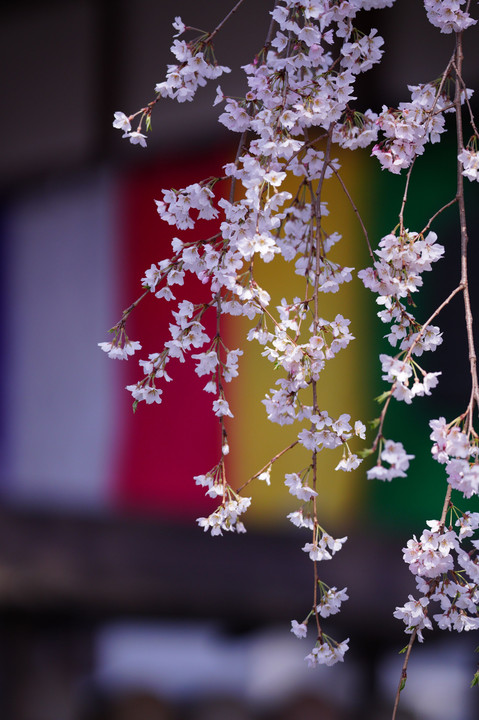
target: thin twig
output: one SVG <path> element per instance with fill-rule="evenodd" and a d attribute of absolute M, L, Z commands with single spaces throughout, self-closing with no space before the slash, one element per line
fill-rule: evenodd
<path fill-rule="evenodd" d="M 455 53 L 453 53 L 444 72 L 443 72 L 440 84 L 438 88 L 434 102 L 430 112 L 432 113 L 435 108 L 439 98 L 442 92 L 445 82 L 450 70 L 454 63 L 455 57 Z M 444 108 L 441 112 L 443 112 Z"/>
<path fill-rule="evenodd" d="M 263 49 L 265 54 L 266 54 L 269 49 L 270 46 L 273 39 L 274 28 L 275 26 L 276 21 L 275 21 L 274 17 L 272 17 L 270 23 L 264 47 Z M 275 0 L 274 7 L 275 9 L 278 4 L 279 0 Z"/>
<path fill-rule="evenodd" d="M 207 42 L 211 42 L 215 36 L 224 25 L 243 3 L 246 0 L 239 0 L 237 3 L 223 19 L 209 35 L 208 34 Z"/>
<path fill-rule="evenodd" d="M 346 186 L 339 173 L 331 163 L 330 166 L 340 183 L 342 188 L 346 195 L 351 205 L 351 206 L 357 217 L 366 240 L 370 256 L 374 261 L 374 256 L 369 239 L 369 237 L 364 223 L 358 209 L 353 200 Z"/>
<path fill-rule="evenodd" d="M 402 200 L 401 208 L 399 213 L 400 229 L 400 235 L 402 235 L 404 230 L 404 221 L 403 223 L 405 205 L 406 205 L 407 198 L 412 170 L 414 166 L 415 161 L 416 157 L 412 161 L 407 173 L 406 180 L 405 188 Z"/>
<path fill-rule="evenodd" d="M 234 164 L 237 168 L 240 157 L 244 147 L 247 135 L 247 129 L 241 135 L 239 142 L 234 162 Z M 237 178 L 233 176 L 231 182 L 230 192 L 229 197 L 229 201 L 232 205 L 234 201 L 235 190 L 237 181 Z"/>
<path fill-rule="evenodd" d="M 127 308 L 123 311 L 121 319 L 111 328 L 110 332 L 118 328 L 118 329 L 124 326 L 127 319 L 130 314 L 133 310 L 146 296 L 150 294 L 151 289 L 149 288 L 143 292 L 142 295 Z"/>
<path fill-rule="evenodd" d="M 297 445 L 299 441 L 297 440 L 289 445 L 278 453 L 272 458 L 256 473 L 252 476 L 242 485 L 235 491 L 239 493 L 243 490 L 255 479 L 269 468 L 273 464 L 283 455 Z"/>
<path fill-rule="evenodd" d="M 392 716 L 391 720 L 395 720 L 399 703 L 400 694 L 404 687 L 407 679 L 407 668 L 411 651 L 415 641 L 417 634 L 417 628 L 415 628 L 412 633 L 407 648 L 406 653 L 396 694 L 395 699 Z"/>
<path fill-rule="evenodd" d="M 467 87 L 462 77 L 458 72 L 456 66 L 454 66 L 457 74 L 457 81 L 461 84 L 464 94 L 464 101 L 468 109 L 469 113 L 469 121 L 474 131 L 475 135 L 479 138 L 479 132 L 475 124 L 474 117 L 467 93 Z"/>
<path fill-rule="evenodd" d="M 422 231 L 421 234 L 424 235 L 429 229 L 434 220 L 444 211 L 449 207 L 456 203 L 458 201 L 457 196 L 455 198 L 447 203 L 438 210 L 430 219 L 427 224 Z"/>
<path fill-rule="evenodd" d="M 412 354 L 414 348 L 422 337 L 430 324 L 440 313 L 449 303 L 456 294 L 463 290 L 462 282 L 461 284 L 457 286 L 441 304 L 436 309 L 426 321 L 419 332 L 411 345 L 405 358 L 405 363 L 409 360 Z"/>

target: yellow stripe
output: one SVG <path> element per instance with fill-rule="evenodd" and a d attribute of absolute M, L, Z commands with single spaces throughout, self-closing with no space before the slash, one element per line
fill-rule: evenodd
<path fill-rule="evenodd" d="M 240 361 L 240 378 L 232 384 L 229 394 L 235 418 L 229 426 L 230 452 L 227 477 L 233 486 L 238 487 L 259 470 L 268 460 L 294 440 L 299 426 L 280 426 L 267 421 L 265 409 L 261 400 L 278 377 L 284 376 L 281 370 L 274 371 L 272 363 L 260 355 L 262 348 L 255 340 L 246 344 L 245 352 Z M 367 341 L 363 309 L 367 293 L 354 274 L 352 282 L 342 285 L 338 293 L 320 295 L 320 317 L 331 320 L 339 313 L 351 320 L 350 330 L 357 339 L 326 364 L 319 382 L 319 405 L 334 418 L 347 411 L 353 422 L 358 419 L 366 420 L 367 376 L 363 351 Z M 351 473 L 333 470 L 341 458 L 341 449 L 326 451 L 319 453 L 319 502 L 320 524 L 324 523 L 329 530 L 347 525 L 354 517 L 364 492 L 365 482 L 362 467 Z M 270 488 L 263 482 L 254 480 L 245 494 L 254 497 L 246 518 L 247 525 L 269 527 L 288 522 L 283 517 L 300 506 L 300 502 L 289 494 L 284 484 L 284 472 L 298 472 L 311 463 L 311 453 L 297 446 L 273 465 Z M 333 177 L 325 183 L 324 199 L 328 202 L 329 215 L 323 224 L 329 233 L 336 231 L 342 234 L 342 239 L 331 251 L 331 260 L 360 270 L 368 261 L 366 243 L 357 218 L 337 178 Z M 284 297 L 290 302 L 295 296 L 304 297 L 304 279 L 294 274 L 294 265 L 277 258 L 270 264 L 255 262 L 257 280 L 272 296 L 271 309 Z M 367 193 L 366 159 L 362 153 L 343 151 L 335 155 L 341 163 L 340 174 L 357 206 L 364 205 Z M 230 347 L 245 346 L 244 337 L 253 322 L 234 318 L 231 325 Z M 351 446 L 353 451 L 363 446 L 363 441 L 353 440 Z"/>

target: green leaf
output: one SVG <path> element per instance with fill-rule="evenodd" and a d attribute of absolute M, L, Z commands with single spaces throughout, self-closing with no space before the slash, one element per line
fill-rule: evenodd
<path fill-rule="evenodd" d="M 390 391 L 389 390 L 384 392 L 383 393 L 375 398 L 374 399 L 376 402 L 381 403 L 385 401 L 388 397 L 390 395 Z"/>
<path fill-rule="evenodd" d="M 372 448 L 368 448 L 357 452 L 356 454 L 361 458 L 363 458 L 363 459 L 373 454 L 374 450 Z"/>
<path fill-rule="evenodd" d="M 380 423 L 380 418 L 375 418 L 375 419 L 368 421 L 368 424 L 372 430 L 378 427 Z"/>
<path fill-rule="evenodd" d="M 479 669 L 474 675 L 470 686 L 471 688 L 479 685 Z"/>
<path fill-rule="evenodd" d="M 398 654 L 404 654 L 407 650 L 409 645 L 406 645 L 405 647 L 400 650 Z"/>
<path fill-rule="evenodd" d="M 406 678 L 402 678 L 401 681 L 399 688 L 399 692 L 401 692 L 404 688 L 406 684 Z"/>
<path fill-rule="evenodd" d="M 152 126 L 151 121 L 151 115 L 147 115 L 146 119 L 146 123 L 145 123 L 147 132 L 148 131 L 151 131 Z"/>

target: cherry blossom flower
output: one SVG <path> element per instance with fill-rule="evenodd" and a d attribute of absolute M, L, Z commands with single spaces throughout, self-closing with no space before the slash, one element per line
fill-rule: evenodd
<path fill-rule="evenodd" d="M 172 37 L 177 37 L 184 33 L 186 29 L 186 28 L 180 16 L 176 16 L 174 22 L 172 23 L 173 27 L 178 32 Z"/>
<path fill-rule="evenodd" d="M 303 623 L 299 623 L 295 620 L 291 620 L 291 632 L 298 638 L 305 638 L 307 634 L 307 626 Z"/>
<path fill-rule="evenodd" d="M 146 135 L 138 131 L 131 131 L 127 133 L 122 137 L 128 137 L 132 144 L 138 144 L 143 147 L 146 147 L 147 143 L 146 142 Z"/>
<path fill-rule="evenodd" d="M 474 180 L 479 181 L 479 153 L 469 149 L 464 149 L 458 154 L 458 159 L 462 164 L 464 169 L 461 174 L 466 177 L 470 180 Z"/>
<path fill-rule="evenodd" d="M 113 127 L 119 129 L 123 130 L 125 133 L 129 133 L 131 130 L 131 126 L 129 118 L 122 112 L 118 111 L 114 113 Z"/>
<path fill-rule="evenodd" d="M 134 354 L 137 350 L 141 350 L 141 344 L 137 341 L 133 341 L 125 340 L 121 346 L 113 342 L 102 342 L 97 344 L 103 351 L 107 353 L 109 358 L 125 360 Z"/>
<path fill-rule="evenodd" d="M 397 607 L 393 614 L 398 619 L 402 619 L 406 626 L 405 632 L 409 634 L 417 630 L 417 636 L 420 642 L 423 642 L 422 629 L 432 629 L 432 624 L 426 613 L 426 609 L 429 603 L 428 598 L 422 597 L 417 600 L 411 595 L 409 595 L 409 601 L 403 607 Z"/>
<path fill-rule="evenodd" d="M 230 410 L 229 405 L 225 398 L 220 397 L 213 402 L 213 411 L 218 417 L 222 417 L 226 416 L 233 417 L 233 415 Z"/>

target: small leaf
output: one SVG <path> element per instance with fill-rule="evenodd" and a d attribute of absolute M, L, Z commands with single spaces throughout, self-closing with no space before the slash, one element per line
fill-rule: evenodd
<path fill-rule="evenodd" d="M 398 654 L 404 654 L 407 650 L 409 645 L 406 645 L 405 647 L 400 650 Z"/>
<path fill-rule="evenodd" d="M 383 393 L 375 398 L 374 399 L 376 402 L 381 403 L 385 401 L 388 397 L 390 395 L 390 391 L 389 390 L 384 392 Z"/>
<path fill-rule="evenodd" d="M 373 448 L 368 448 L 357 452 L 356 454 L 361 458 L 363 458 L 363 459 L 369 456 L 374 452 Z"/>
<path fill-rule="evenodd" d="M 470 686 L 471 688 L 479 685 L 479 669 L 474 675 Z"/>

